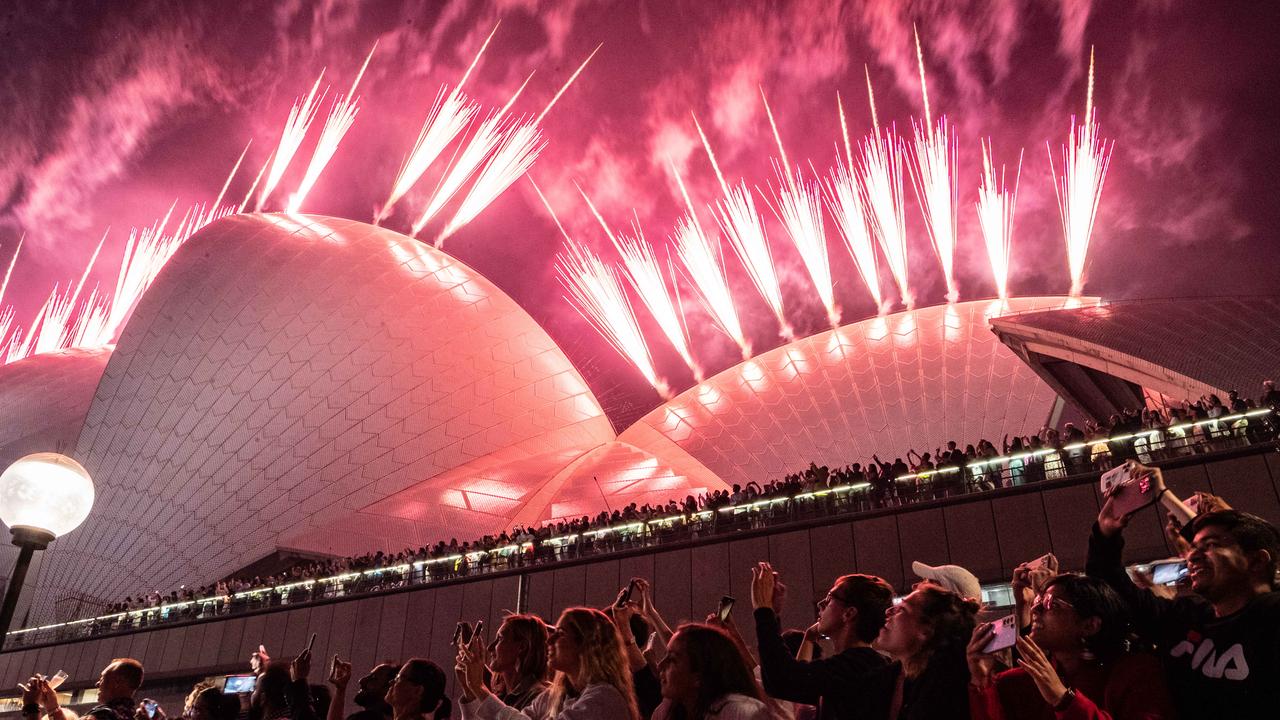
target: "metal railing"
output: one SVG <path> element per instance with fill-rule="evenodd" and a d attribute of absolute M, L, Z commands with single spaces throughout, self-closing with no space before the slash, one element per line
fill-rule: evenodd
<path fill-rule="evenodd" d="M 1268 408 L 1248 412 L 990 458 L 900 475 L 879 484 L 857 482 L 755 499 L 747 502 L 645 519 L 512 544 L 311 579 L 10 631 L 3 647 L 11 649 L 126 632 L 178 622 L 219 619 L 248 612 L 354 596 L 656 546 L 746 530 L 779 526 L 819 518 L 854 514 L 944 498 L 1093 475 L 1127 459 L 1157 464 L 1175 459 L 1275 443 L 1280 423 Z"/>

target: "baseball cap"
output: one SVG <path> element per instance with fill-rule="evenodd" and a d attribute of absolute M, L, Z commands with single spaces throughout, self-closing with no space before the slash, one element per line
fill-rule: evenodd
<path fill-rule="evenodd" d="M 950 565 L 930 566 L 918 561 L 913 561 L 912 570 L 919 577 L 936 583 L 945 589 L 956 593 L 963 597 L 981 600 L 981 590 L 979 581 L 971 572 L 964 568 L 956 565 Z"/>

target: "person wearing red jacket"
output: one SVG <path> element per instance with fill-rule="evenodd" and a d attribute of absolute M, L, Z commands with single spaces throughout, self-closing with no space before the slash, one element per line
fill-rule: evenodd
<path fill-rule="evenodd" d="M 1104 581 L 1078 574 L 1061 574 L 1048 581 L 1032 606 L 1031 634 L 1017 639 L 1020 666 L 994 675 L 996 656 L 982 652 L 993 636 L 992 623 L 977 626 L 967 651 L 970 674 L 970 709 L 973 720 L 1159 720 L 1176 716 L 1160 662 L 1151 655 L 1125 652 L 1129 611 L 1120 596 Z"/>

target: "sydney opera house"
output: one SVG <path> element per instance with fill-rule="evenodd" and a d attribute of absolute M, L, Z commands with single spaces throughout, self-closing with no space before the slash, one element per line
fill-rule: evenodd
<path fill-rule="evenodd" d="M 76 457 L 94 477 L 98 498 L 86 524 L 50 547 L 34 566 L 15 627 L 68 619 L 68 603 L 93 608 L 139 592 L 209 583 L 276 553 L 328 558 L 470 538 L 528 525 L 775 479 L 813 463 L 834 466 L 939 446 L 1034 433 L 1065 419 L 1104 419 L 1118 409 L 1239 389 L 1253 395 L 1280 358 L 1280 297 L 1115 303 L 1055 296 L 962 302 L 873 317 L 785 344 L 726 369 L 664 402 L 627 427 L 615 427 L 579 371 L 538 323 L 494 284 L 449 255 L 387 229 L 329 217 L 245 214 L 217 221 L 186 242 L 144 295 L 113 348 L 38 355 L 0 368 L 0 466 L 36 451 L 56 451 Z M 782 560 L 794 551 L 816 588 L 843 559 L 905 584 L 909 557 L 966 563 L 985 581 L 1001 579 L 1013 559 L 1052 549 L 1069 559 L 1097 506 L 1091 482 L 1046 491 L 805 528 L 750 546 Z M 718 594 L 746 591 L 735 569 L 747 555 L 722 544 L 596 568 L 555 570 L 554 591 L 533 587 L 532 605 L 556 606 L 612 593 L 634 565 L 686 575 L 679 606 L 688 617 Z M 1240 473 L 1194 468 L 1183 479 L 1246 488 L 1266 514 L 1277 515 L 1280 463 L 1257 456 Z M 215 652 L 207 667 L 240 657 L 251 634 L 247 630 Z M 1158 557 L 1162 541 L 1154 521 L 1132 544 Z M 485 589 L 484 614 L 515 606 Z M 378 615 L 387 624 L 395 598 L 389 595 Z M 342 641 L 326 637 L 326 653 L 343 649 Z M 157 664 L 168 657 L 151 641 Z"/>

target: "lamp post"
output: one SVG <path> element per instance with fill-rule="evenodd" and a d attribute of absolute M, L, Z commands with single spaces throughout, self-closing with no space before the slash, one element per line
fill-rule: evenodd
<path fill-rule="evenodd" d="M 23 457 L 15 462 L 0 475 L 0 520 L 10 527 L 13 544 L 21 548 L 0 608 L 0 650 L 3 648 L 30 562 L 36 550 L 43 550 L 58 537 L 75 529 L 86 519 L 94 500 L 94 485 L 87 471 L 74 459 L 55 453 L 38 453 Z"/>

